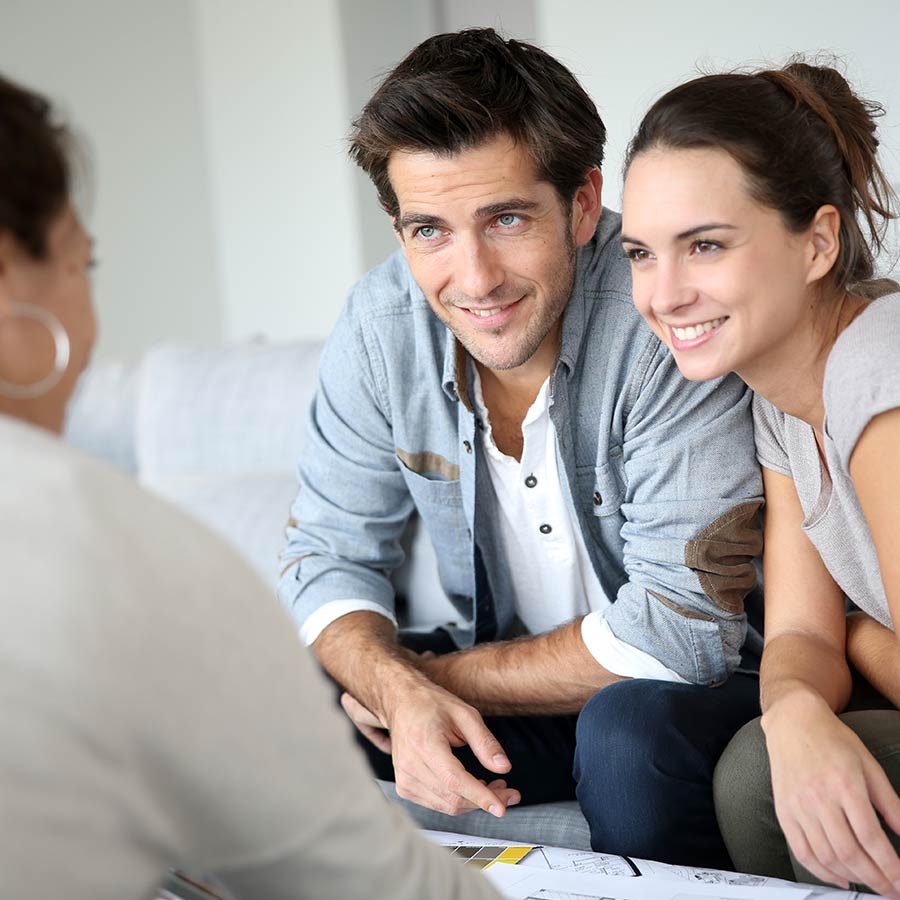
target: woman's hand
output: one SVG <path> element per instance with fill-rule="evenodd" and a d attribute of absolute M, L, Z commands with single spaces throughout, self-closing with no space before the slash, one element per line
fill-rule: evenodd
<path fill-rule="evenodd" d="M 900 834 L 900 801 L 885 773 L 855 733 L 840 721 L 821 697 L 805 693 L 785 697 L 767 711 L 762 720 L 769 753 L 776 815 L 789 845 L 798 861 L 817 877 L 847 888 L 850 881 L 864 883 L 882 895 L 900 900 L 900 861 L 876 815 L 880 813 L 889 827 Z"/>

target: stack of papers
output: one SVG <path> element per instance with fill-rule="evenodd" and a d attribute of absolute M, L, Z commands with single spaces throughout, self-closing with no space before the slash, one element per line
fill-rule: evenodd
<path fill-rule="evenodd" d="M 512 900 L 806 900 L 860 900 L 859 893 L 747 874 L 666 864 L 648 860 L 568 849 L 518 843 L 445 832 L 424 831 L 427 837 L 465 859 L 479 858 L 489 864 L 478 864 L 502 894 Z"/>

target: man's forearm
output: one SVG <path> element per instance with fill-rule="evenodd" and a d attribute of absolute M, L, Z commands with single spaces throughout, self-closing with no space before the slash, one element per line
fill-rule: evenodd
<path fill-rule="evenodd" d="M 419 670 L 411 654 L 399 645 L 394 624 L 385 617 L 373 612 L 357 611 L 343 616 L 328 625 L 313 644 L 313 650 L 322 666 L 349 693 L 384 722 L 388 721 L 395 698 L 402 695 L 404 690 L 427 684 L 428 678 Z"/>
<path fill-rule="evenodd" d="M 545 634 L 478 646 L 425 661 L 421 664 L 423 672 L 438 684 L 478 709 L 484 715 L 562 715 L 578 713 L 590 697 L 600 689 L 623 678 L 604 669 L 588 651 L 581 636 L 581 624 L 579 620 Z"/>

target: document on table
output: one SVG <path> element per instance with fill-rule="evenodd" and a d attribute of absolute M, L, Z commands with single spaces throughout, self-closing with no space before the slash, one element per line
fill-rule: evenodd
<path fill-rule="evenodd" d="M 747 887 L 727 884 L 687 883 L 677 880 L 669 880 L 653 876 L 624 879 L 620 876 L 533 868 L 521 864 L 516 866 L 496 866 L 484 873 L 505 897 L 515 900 L 799 900 L 811 896 L 810 891 L 796 888 L 770 887 Z M 849 898 L 852 894 L 839 892 Z"/>
<path fill-rule="evenodd" d="M 761 876 L 704 868 L 696 868 L 608 854 L 545 846 L 528 845 L 515 842 L 446 832 L 424 831 L 425 836 L 448 848 L 476 847 L 486 844 L 530 849 L 514 866 L 492 866 L 490 877 L 501 890 L 516 890 L 506 896 L 539 900 L 698 900 L 708 897 L 724 900 L 799 900 L 814 894 L 814 900 L 860 900 L 856 893 Z M 622 879 L 640 879 L 631 882 Z"/>

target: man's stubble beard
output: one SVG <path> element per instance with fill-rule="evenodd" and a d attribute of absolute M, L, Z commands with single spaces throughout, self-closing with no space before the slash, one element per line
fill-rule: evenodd
<path fill-rule="evenodd" d="M 565 232 L 565 268 L 549 287 L 542 310 L 530 319 L 523 334 L 517 339 L 514 353 L 496 357 L 479 347 L 477 340 L 469 334 L 462 334 L 448 322 L 444 322 L 471 357 L 480 364 L 490 369 L 505 370 L 516 368 L 526 363 L 538 350 L 547 336 L 561 318 L 569 301 L 574 284 L 576 267 L 576 249 L 569 226 Z M 489 333 L 494 336 L 502 335 L 504 329 L 499 328 Z"/>

